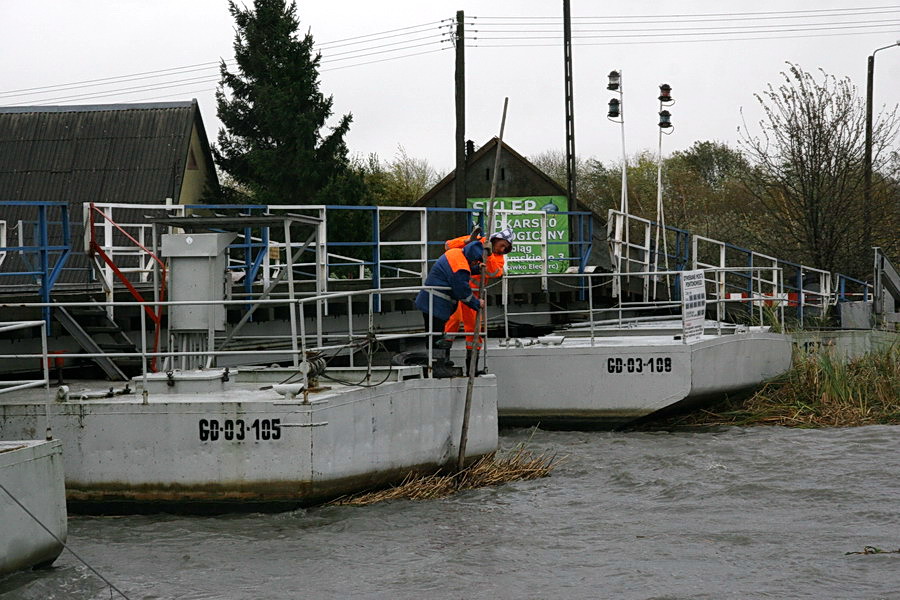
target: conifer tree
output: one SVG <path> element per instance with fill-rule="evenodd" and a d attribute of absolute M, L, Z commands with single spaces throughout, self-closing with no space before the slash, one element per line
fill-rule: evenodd
<path fill-rule="evenodd" d="M 218 143 L 212 150 L 217 164 L 259 204 L 310 204 L 326 200 L 331 203 L 356 204 L 352 199 L 335 198 L 335 193 L 348 187 L 342 180 L 353 176 L 348 170 L 348 152 L 345 140 L 352 118 L 350 114 L 342 115 L 334 127 L 326 128 L 326 122 L 332 115 L 332 97 L 320 93 L 318 72 L 321 55 L 315 51 L 312 34 L 299 35 L 296 3 L 283 0 L 254 0 L 252 10 L 229 1 L 229 10 L 236 22 L 234 47 L 236 66 L 232 73 L 223 60 L 220 66 L 221 79 L 216 94 L 218 115 L 224 126 L 218 133 Z"/>

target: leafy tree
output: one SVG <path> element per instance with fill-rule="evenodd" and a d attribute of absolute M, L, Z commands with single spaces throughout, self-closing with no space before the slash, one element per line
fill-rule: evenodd
<path fill-rule="evenodd" d="M 745 157 L 738 151 L 722 143 L 711 141 L 699 141 L 686 150 L 673 152 L 664 162 L 664 197 L 668 224 L 706 236 L 727 241 L 739 245 L 746 245 L 749 241 L 744 234 L 741 207 L 745 201 L 746 192 L 741 179 L 750 167 Z"/>
<path fill-rule="evenodd" d="M 212 149 L 216 163 L 256 202 L 267 204 L 301 204 L 318 203 L 327 197 L 332 201 L 337 193 L 359 192 L 358 186 L 348 185 L 348 153 L 345 138 L 352 118 L 350 113 L 339 118 L 336 125 L 323 132 L 326 122 L 332 115 L 332 97 L 325 97 L 319 90 L 318 71 L 321 55 L 314 51 L 312 34 L 298 35 L 297 3 L 283 0 L 254 0 L 252 10 L 229 1 L 229 10 L 237 25 L 234 46 L 236 70 L 231 72 L 223 60 L 220 66 L 221 81 L 216 93 L 218 115 L 224 126 L 218 133 L 218 144 Z M 344 202 L 359 203 L 345 197 Z"/>
<path fill-rule="evenodd" d="M 402 146 L 398 146 L 398 153 L 392 161 L 383 163 L 376 154 L 369 155 L 365 161 L 357 161 L 358 166 L 362 168 L 373 199 L 373 203 L 382 206 L 411 206 L 438 182 L 439 177 L 434 167 L 425 159 L 411 157 Z"/>
<path fill-rule="evenodd" d="M 863 158 L 865 127 L 864 105 L 848 78 L 839 79 L 822 71 L 821 81 L 790 62 L 788 70 L 782 73 L 783 81 L 777 88 L 771 85 L 756 97 L 766 116 L 758 123 L 759 133 L 753 134 L 743 128 L 741 143 L 752 166 L 745 174 L 744 181 L 752 201 L 747 204 L 748 232 L 771 254 L 831 271 L 838 271 L 865 277 L 871 269 L 871 252 L 863 240 L 886 244 L 896 243 L 896 198 L 882 191 L 868 207 L 863 201 Z M 879 116 L 873 128 L 873 169 L 877 171 L 885 167 L 890 144 L 898 132 L 897 108 Z"/>

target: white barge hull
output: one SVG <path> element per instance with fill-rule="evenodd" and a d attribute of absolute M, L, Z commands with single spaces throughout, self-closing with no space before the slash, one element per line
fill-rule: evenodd
<path fill-rule="evenodd" d="M 65 448 L 66 486 L 71 511 L 112 511 L 239 509 L 267 504 L 307 505 L 398 480 L 412 471 L 431 471 L 456 461 L 466 393 L 466 380 L 410 379 L 367 388 L 349 387 L 310 395 L 310 405 L 249 385 L 215 394 L 152 394 L 144 405 L 139 394 L 94 400 L 71 400 L 50 406 L 53 431 Z M 498 449 L 496 379 L 480 377 L 474 390 L 466 455 L 470 460 Z M 36 401 L 0 404 L 0 439 L 13 439 L 43 428 L 44 404 Z"/>
<path fill-rule="evenodd" d="M 586 338 L 568 338 L 558 345 L 539 343 L 523 347 L 491 345 L 488 349 L 488 368 L 497 378 L 501 394 L 497 402 L 501 424 L 590 425 L 608 427 L 620 426 L 661 411 L 691 406 L 748 390 L 788 370 L 791 363 L 791 342 L 786 336 L 764 332 L 748 332 L 717 337 L 707 336 L 693 344 L 684 344 L 670 336 L 648 337 L 597 338 L 593 347 Z"/>
<path fill-rule="evenodd" d="M 62 458 L 62 443 L 58 440 L 45 441 L 12 441 L 0 442 L 0 483 L 6 491 L 0 489 L 0 576 L 17 570 L 50 564 L 59 556 L 64 546 L 43 529 L 10 495 L 25 507 L 60 540 L 65 541 L 67 534 L 67 519 Z"/>

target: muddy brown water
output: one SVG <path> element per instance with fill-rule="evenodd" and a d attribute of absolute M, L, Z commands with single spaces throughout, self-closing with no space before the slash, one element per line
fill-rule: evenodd
<path fill-rule="evenodd" d="M 283 513 L 192 517 L 165 515 L 113 517 L 72 517 L 69 522 L 69 543 L 79 554 L 134 600 L 400 598 L 568 599 L 593 598 L 651 600 L 751 598 L 900 599 L 900 554 L 847 555 L 870 545 L 887 550 L 900 549 L 900 427 L 874 426 L 844 429 L 798 430 L 765 427 L 670 433 L 503 431 L 500 442 L 508 448 L 529 438 L 531 451 L 568 457 L 549 478 L 477 490 L 443 500 L 423 502 L 402 501 L 363 507 L 327 507 Z M 105 599 L 118 597 L 69 553 L 64 553 L 50 570 L 17 573 L 0 580 L 2 600 Z"/>

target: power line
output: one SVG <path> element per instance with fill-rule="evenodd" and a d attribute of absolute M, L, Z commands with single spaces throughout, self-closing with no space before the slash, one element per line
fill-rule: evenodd
<path fill-rule="evenodd" d="M 323 56 L 323 61 L 342 60 L 345 59 L 337 59 L 333 57 L 349 54 L 355 54 L 366 51 L 371 50 L 410 43 L 411 42 L 425 40 L 433 38 L 434 34 L 431 35 L 395 42 L 358 50 L 351 50 Z M 443 33 L 440 37 L 444 37 Z M 444 41 L 442 39 L 438 41 Z"/>
<path fill-rule="evenodd" d="M 322 72 L 339 70 L 377 63 L 430 54 L 446 51 L 450 47 L 445 47 L 432 50 L 428 50 L 399 56 L 379 59 L 356 64 L 346 65 L 322 69 Z M 217 88 L 203 88 L 182 92 L 184 95 L 204 93 L 215 90 Z M 161 95 L 149 97 L 144 97 L 134 100 L 137 102 L 141 102 L 171 97 L 170 93 L 165 95 Z"/>
<path fill-rule="evenodd" d="M 386 35 L 379 37 L 372 37 L 379 36 L 383 33 L 390 33 L 394 31 L 400 31 L 404 29 L 411 29 L 423 26 L 412 26 L 414 27 L 402 28 L 365 36 L 359 36 L 355 38 L 348 38 L 334 42 L 320 44 L 316 44 L 315 47 L 322 50 L 328 49 L 328 50 L 340 47 L 356 45 L 363 43 L 388 39 L 421 33 L 429 29 L 424 29 L 417 31 L 411 31 L 407 33 L 402 33 L 391 35 Z M 337 42 L 343 42 L 363 38 L 373 38 L 365 41 L 354 42 L 338 44 Z M 432 26 L 431 29 L 434 29 L 433 25 L 442 23 L 446 21 L 452 21 L 452 19 L 447 19 L 427 24 Z M 448 26 L 446 24 L 437 26 L 439 30 Z"/>
<path fill-rule="evenodd" d="M 865 32 L 816 33 L 809 35 L 770 36 L 750 37 L 733 37 L 718 39 L 701 39 L 687 40 L 683 39 L 669 40 L 614 41 L 600 42 L 572 42 L 580 46 L 606 46 L 640 44 L 644 45 L 655 44 L 711 43 L 716 42 L 748 41 L 765 40 L 796 39 L 845 36 L 852 35 L 873 35 L 886 33 L 881 31 Z M 546 43 L 520 43 L 504 44 L 490 43 L 486 44 L 472 43 L 466 43 L 466 47 L 473 48 L 529 47 L 556 47 L 560 44 L 553 42 Z M 635 36 L 627 36 L 630 38 Z"/>
<path fill-rule="evenodd" d="M 627 33 L 614 33 L 595 35 L 573 35 L 573 39 L 619 38 L 624 37 L 632 38 L 694 36 L 728 35 L 729 31 L 687 31 L 683 30 L 673 31 L 649 30 L 655 33 L 633 33 L 641 30 L 621 30 Z M 896 27 L 900 21 L 893 21 L 883 23 L 867 25 L 851 25 L 797 28 L 779 28 L 744 32 L 747 33 L 785 33 L 840 30 L 849 29 L 867 29 L 883 27 Z M 538 40 L 549 39 L 553 40 L 560 39 L 560 35 L 550 36 L 474 36 L 466 39 L 476 40 L 480 39 L 491 40 Z"/>
<path fill-rule="evenodd" d="M 316 46 L 322 48 L 342 42 L 366 38 L 417 28 L 442 24 L 448 22 L 453 22 L 455 19 L 449 18 L 422 24 L 383 31 L 371 34 L 347 38 L 316 44 Z"/>
<path fill-rule="evenodd" d="M 704 27 L 698 26 L 674 27 L 670 24 L 662 28 L 621 29 L 616 25 L 615 31 L 620 32 L 651 31 L 688 31 L 721 30 L 725 31 L 736 30 L 747 30 L 766 27 L 790 27 L 796 24 L 776 24 L 769 23 L 765 24 L 730 26 L 716 26 Z M 466 30 L 470 32 L 481 33 L 481 32 L 502 34 L 521 33 L 531 34 L 548 33 L 557 33 L 562 31 L 558 28 L 546 29 L 497 29 L 481 27 L 476 27 Z M 875 21 L 849 21 L 797 24 L 796 26 L 803 27 L 842 25 L 884 25 L 897 22 L 882 20 Z M 599 29 L 573 29 L 573 34 L 580 33 L 609 32 L 611 27 Z"/>
<path fill-rule="evenodd" d="M 825 9 L 815 9 L 784 11 L 765 11 L 749 12 L 715 13 L 676 14 L 628 15 L 616 15 L 571 17 L 572 21 L 588 19 L 622 19 L 637 18 L 660 19 L 675 19 L 685 17 L 723 17 L 732 18 L 742 16 L 780 15 L 791 15 L 812 16 L 823 13 L 843 13 L 855 11 L 890 9 L 896 9 L 897 5 L 881 5 L 883 6 Z M 503 17 L 483 16 L 473 16 L 472 19 L 479 19 L 496 20 L 500 19 L 521 20 L 531 20 L 540 19 L 561 21 L 563 17 L 555 16 L 507 16 Z"/>
<path fill-rule="evenodd" d="M 184 66 L 132 74 L 96 79 L 79 81 L 75 82 L 30 88 L 26 88 L 14 90 L 9 90 L 4 92 L 0 92 L 0 97 L 8 95 L 23 95 L 17 93 L 39 90 L 50 90 L 70 86 L 116 80 L 119 80 L 126 77 L 134 77 L 174 71 L 207 65 L 217 65 L 220 63 L 217 62 L 213 63 L 200 63 Z"/>
<path fill-rule="evenodd" d="M 882 14 L 894 14 L 900 11 L 900 6 L 891 10 L 861 13 L 851 13 L 840 15 L 797 15 L 775 16 L 729 17 L 700 18 L 696 19 L 690 18 L 678 18 L 667 15 L 658 19 L 627 21 L 606 21 L 602 18 L 580 22 L 572 24 L 574 29 L 592 25 L 618 25 L 633 24 L 639 25 L 646 24 L 653 25 L 657 24 L 676 25 L 687 23 L 759 21 L 796 19 L 825 18 L 838 16 L 849 17 L 867 17 Z M 474 20 L 466 22 L 466 26 L 470 28 L 497 27 L 525 27 L 562 26 L 562 21 L 523 22 L 519 21 L 505 22 L 493 22 L 481 24 Z"/>
<path fill-rule="evenodd" d="M 72 82 L 27 88 L 8 90 L 0 92 L 0 98 L 5 98 L 89 87 L 94 87 L 147 79 L 152 79 L 211 69 L 219 67 L 221 61 L 200 63 L 108 77 L 76 81 Z M 440 24 L 453 19 L 445 19 L 440 21 L 384 31 L 322 44 L 315 47 L 317 52 L 331 48 L 374 42 L 383 39 L 413 35 L 423 31 L 412 31 L 402 34 L 383 36 L 382 34 L 393 33 L 405 30 L 420 29 L 425 26 Z M 347 53 L 357 52 L 364 53 L 368 51 L 393 45 L 406 43 L 413 40 L 406 40 L 392 44 L 370 45 Z M 364 42 L 356 42 L 352 44 L 336 44 L 340 42 L 354 40 L 363 38 L 372 38 Z M 223 59 L 227 66 L 236 64 L 235 59 Z M 438 26 L 433 35 L 445 35 Z M 323 61 L 329 57 L 326 51 L 323 55 Z M 427 37 L 416 39 L 427 39 Z"/>
<path fill-rule="evenodd" d="M 445 51 L 451 48 L 449 45 L 441 48 L 394 57 L 385 58 L 361 63 L 328 68 L 322 70 L 323 72 L 343 69 L 393 60 L 428 54 Z"/>

